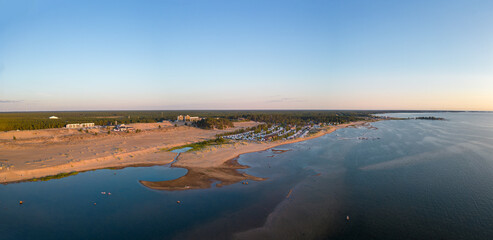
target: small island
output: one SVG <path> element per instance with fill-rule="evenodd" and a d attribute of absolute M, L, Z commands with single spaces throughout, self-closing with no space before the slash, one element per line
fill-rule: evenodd
<path fill-rule="evenodd" d="M 418 117 L 410 118 L 408 119 L 421 120 L 446 120 L 445 118 L 430 116 L 426 116 L 428 117 Z"/>

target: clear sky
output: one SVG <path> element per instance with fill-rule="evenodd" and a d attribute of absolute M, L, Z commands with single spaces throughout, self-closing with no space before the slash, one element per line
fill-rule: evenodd
<path fill-rule="evenodd" d="M 0 111 L 149 109 L 394 109 L 453 110 L 493 110 L 493 1 L 455 0 L 371 1 L 333 0 L 313 1 L 227 0 L 93 1 L 81 0 L 50 1 L 0 0 Z"/>

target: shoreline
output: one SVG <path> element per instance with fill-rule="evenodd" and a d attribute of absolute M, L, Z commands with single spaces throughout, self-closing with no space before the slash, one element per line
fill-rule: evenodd
<path fill-rule="evenodd" d="M 337 126 L 332 126 L 307 137 L 288 140 L 282 140 L 274 142 L 260 143 L 245 143 L 241 142 L 233 144 L 232 148 L 228 144 L 217 147 L 211 147 L 204 150 L 193 152 L 185 152 L 181 154 L 179 159 L 173 164 L 173 167 L 192 167 L 196 166 L 205 167 L 211 167 L 218 166 L 227 161 L 238 157 L 243 154 L 265 151 L 277 147 L 285 145 L 309 140 L 333 133 L 334 131 L 348 127 L 361 126 L 370 122 L 366 121 L 359 121 L 346 124 L 342 124 Z M 222 153 L 234 149 L 234 154 L 230 153 L 228 158 L 217 159 L 213 160 L 207 158 L 217 158 Z M 199 157 L 210 161 L 197 161 Z M 221 149 L 224 151 L 217 151 Z"/>
<path fill-rule="evenodd" d="M 248 180 L 261 181 L 265 179 L 250 175 L 236 170 L 250 167 L 236 162 L 236 164 L 229 163 L 237 160 L 241 155 L 256 152 L 261 152 L 281 146 L 313 139 L 332 133 L 339 129 L 356 126 L 361 126 L 369 123 L 365 121 L 360 121 L 327 128 L 308 137 L 269 143 L 231 144 L 226 144 L 227 146 L 212 147 L 196 152 L 187 152 L 181 153 L 180 158 L 175 161 L 170 167 L 183 168 L 187 169 L 187 174 L 176 179 L 164 181 L 138 181 L 143 185 L 152 189 L 173 191 L 211 188 L 216 181 L 216 187 L 220 187 L 240 182 L 244 184 L 248 184 Z M 284 153 L 283 151 L 276 154 Z"/>
<path fill-rule="evenodd" d="M 231 144 L 227 144 L 198 151 L 180 153 L 179 158 L 175 162 L 176 153 L 161 150 L 163 146 L 155 146 L 142 149 L 88 159 L 83 159 L 76 161 L 71 161 L 51 166 L 45 166 L 29 169 L 13 169 L 0 171 L 0 184 L 6 184 L 17 183 L 59 174 L 74 172 L 84 172 L 109 168 L 117 168 L 154 166 L 170 164 L 170 167 L 177 167 L 184 168 L 188 170 L 214 168 L 222 169 L 233 168 L 225 163 L 244 154 L 263 151 L 284 145 L 308 140 L 320 137 L 342 128 L 367 124 L 368 120 L 355 122 L 329 127 L 308 137 L 289 140 L 282 140 L 278 142 L 260 143 L 253 143 L 239 142 Z M 173 144 L 166 146 L 167 147 L 183 145 L 190 141 Z M 197 141 L 203 140 L 199 137 L 191 136 Z M 207 134 L 213 136 L 218 131 L 213 131 Z M 209 130 L 194 130 L 197 131 L 211 131 Z"/>

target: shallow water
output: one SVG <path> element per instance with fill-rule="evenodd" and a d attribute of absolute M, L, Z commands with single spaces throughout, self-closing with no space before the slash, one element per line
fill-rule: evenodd
<path fill-rule="evenodd" d="M 267 151 L 242 155 L 238 161 L 252 167 L 245 170 L 248 174 L 269 179 L 259 182 L 251 181 L 246 185 L 240 183 L 218 188 L 170 192 L 149 189 L 140 184 L 138 180 L 155 181 L 171 180 L 185 175 L 188 170 L 163 166 L 128 168 L 117 170 L 97 170 L 57 180 L 0 185 L 0 239 L 105 239 L 109 238 L 130 239 L 261 239 L 493 239 L 493 138 L 493 113 L 421 113 L 417 114 L 392 114 L 399 117 L 428 116 L 444 117 L 448 121 L 411 120 L 401 121 L 397 120 L 372 123 L 379 129 L 355 128 L 343 129 L 322 137 L 277 148 L 291 150 L 283 153 Z M 19 205 L 21 199 L 25 204 Z"/>

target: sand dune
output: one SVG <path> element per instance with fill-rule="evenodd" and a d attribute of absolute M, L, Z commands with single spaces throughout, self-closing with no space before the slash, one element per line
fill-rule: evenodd
<path fill-rule="evenodd" d="M 235 124 L 235 128 L 224 130 L 206 130 L 185 126 L 175 127 L 170 123 L 131 124 L 135 127 L 143 127 L 143 131 L 138 133 L 112 132 L 108 135 L 105 129 L 92 129 L 87 133 L 69 129 L 53 129 L 30 131 L 16 131 L 4 132 L 0 134 L 0 182 L 9 182 L 41 177 L 65 172 L 89 170 L 110 167 L 117 167 L 143 164 L 147 165 L 158 164 L 166 164 L 172 161 L 176 154 L 159 150 L 213 138 L 216 134 L 256 125 L 259 124 L 254 122 L 241 122 Z M 10 138 L 14 133 L 17 140 Z"/>

